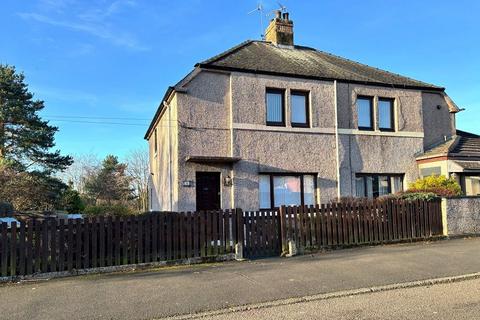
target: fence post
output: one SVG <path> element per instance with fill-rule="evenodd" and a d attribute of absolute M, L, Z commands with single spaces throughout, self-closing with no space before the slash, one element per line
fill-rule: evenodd
<path fill-rule="evenodd" d="M 11 243 L 10 260 L 10 276 L 14 277 L 15 275 L 16 277 L 17 269 L 17 255 L 16 257 L 17 249 L 17 223 L 15 222 L 11 222 L 10 229 L 10 239 Z"/>
<path fill-rule="evenodd" d="M 244 254 L 244 226 L 243 211 L 240 207 L 235 209 L 236 229 L 237 241 L 235 244 L 235 249 L 236 259 L 241 260 L 243 259 Z"/>
<path fill-rule="evenodd" d="M 440 207 L 441 221 L 442 236 L 448 236 L 448 228 L 447 209 L 447 198 L 442 198 L 441 201 L 438 202 L 441 202 L 436 204 Z"/>
<path fill-rule="evenodd" d="M 0 223 L 0 246 L 1 250 L 0 263 L 0 274 L 3 278 L 4 277 L 8 276 L 7 271 L 8 273 L 8 265 L 7 265 L 10 249 L 8 246 L 8 227 L 6 222 L 2 222 L 4 223 Z"/>
<path fill-rule="evenodd" d="M 236 215 L 237 229 L 237 243 L 241 243 L 243 247 L 244 241 L 244 227 L 243 210 L 240 208 L 236 208 L 235 211 Z"/>
<path fill-rule="evenodd" d="M 286 215 L 287 213 L 286 206 L 282 205 L 279 212 L 280 218 L 280 234 L 281 232 L 280 239 L 282 251 L 281 254 L 287 253 L 289 251 L 287 237 Z"/>

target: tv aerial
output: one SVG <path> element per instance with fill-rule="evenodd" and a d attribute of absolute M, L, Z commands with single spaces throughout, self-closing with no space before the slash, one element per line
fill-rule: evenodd
<path fill-rule="evenodd" d="M 286 13 L 287 11 L 287 7 L 282 4 L 281 3 L 277 1 L 277 3 L 279 7 L 278 11 L 279 9 L 282 13 Z"/>
<path fill-rule="evenodd" d="M 283 4 L 278 1 L 277 2 L 278 8 L 269 12 L 266 16 L 268 17 L 273 16 L 275 16 L 279 11 L 282 15 L 282 13 L 287 13 L 287 7 L 283 5 Z"/>
<path fill-rule="evenodd" d="M 264 25 L 263 21 L 264 15 L 264 8 L 262 4 L 260 3 L 258 3 L 256 8 L 247 13 L 249 15 L 253 13 L 259 13 L 260 17 L 260 35 L 262 40 L 265 40 L 265 37 L 263 33 L 264 29 Z"/>

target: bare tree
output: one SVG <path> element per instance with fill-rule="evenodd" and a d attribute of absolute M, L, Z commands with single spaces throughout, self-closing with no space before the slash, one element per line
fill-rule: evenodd
<path fill-rule="evenodd" d="M 72 183 L 74 189 L 78 191 L 81 194 L 85 193 L 84 186 L 85 178 L 91 175 L 99 169 L 101 164 L 101 161 L 97 155 L 92 153 L 88 154 L 73 155 L 74 163 L 63 172 L 60 174 L 60 178 L 66 183 Z"/>
<path fill-rule="evenodd" d="M 150 172 L 149 165 L 149 158 L 148 149 L 145 147 L 142 148 L 134 149 L 126 156 L 125 161 L 127 165 L 127 174 L 132 180 L 133 187 L 136 196 L 138 200 L 138 210 L 143 211 L 148 211 L 148 181 Z"/>
<path fill-rule="evenodd" d="M 148 191 L 148 182 L 150 170 L 149 167 L 149 160 L 148 147 L 134 149 L 125 156 L 123 163 L 126 164 L 125 174 L 129 179 L 129 188 L 133 193 L 132 197 L 127 202 L 129 207 L 138 211 L 147 211 L 149 198 Z M 94 201 L 92 202 L 85 187 L 85 182 L 92 181 L 95 177 L 99 175 L 102 169 L 102 160 L 95 154 L 81 154 L 74 156 L 74 163 L 68 169 L 61 173 L 60 178 L 66 183 L 72 183 L 74 189 L 84 196 L 88 203 L 95 205 Z"/>

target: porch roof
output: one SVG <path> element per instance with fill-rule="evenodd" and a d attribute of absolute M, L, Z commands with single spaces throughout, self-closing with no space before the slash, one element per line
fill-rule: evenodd
<path fill-rule="evenodd" d="M 218 163 L 232 164 L 237 162 L 241 160 L 241 158 L 239 157 L 234 157 L 214 156 L 187 156 L 185 159 L 186 162 L 199 163 L 215 163 L 220 164 Z"/>
<path fill-rule="evenodd" d="M 459 160 L 453 162 L 458 166 L 460 170 L 457 171 L 462 172 L 480 172 L 480 161 L 457 161 Z"/>

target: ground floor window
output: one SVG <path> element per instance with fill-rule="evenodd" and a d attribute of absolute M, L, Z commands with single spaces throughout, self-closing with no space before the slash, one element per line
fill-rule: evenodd
<path fill-rule="evenodd" d="M 315 188 L 316 190 L 315 176 L 310 174 L 261 174 L 259 178 L 259 192 L 260 208 L 264 209 L 277 208 L 283 205 L 315 205 Z"/>
<path fill-rule="evenodd" d="M 439 166 L 435 166 L 433 167 L 429 167 L 420 169 L 420 174 L 422 178 L 425 177 L 433 176 L 434 175 L 439 176 L 442 174 L 441 167 Z"/>
<path fill-rule="evenodd" d="M 356 174 L 356 193 L 357 197 L 376 198 L 381 196 L 398 192 L 403 190 L 403 174 L 392 174 L 388 175 L 376 174 Z"/>
<path fill-rule="evenodd" d="M 480 194 L 480 174 L 475 174 L 477 175 L 462 175 L 461 178 L 462 191 L 468 196 L 479 196 Z"/>

